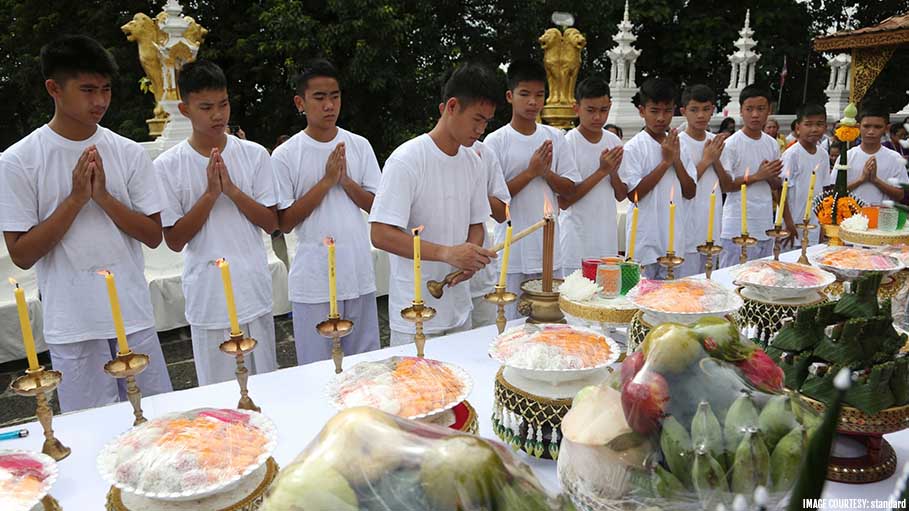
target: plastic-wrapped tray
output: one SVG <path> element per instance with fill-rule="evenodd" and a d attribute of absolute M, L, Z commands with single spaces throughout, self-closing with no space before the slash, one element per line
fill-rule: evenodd
<path fill-rule="evenodd" d="M 738 310 L 743 306 L 743 301 L 736 293 L 711 280 L 686 278 L 675 280 L 643 280 L 628 292 L 627 297 L 636 306 L 646 313 L 648 323 L 655 325 L 667 322 L 690 324 L 703 317 L 713 316 L 722 317 Z"/>
<path fill-rule="evenodd" d="M 97 465 L 103 478 L 122 491 L 153 499 L 175 501 L 192 500 L 229 490 L 264 464 L 273 452 L 277 443 L 277 433 L 272 421 L 260 413 L 244 410 L 203 408 L 163 416 L 134 427 L 106 445 L 98 456 Z"/>
<path fill-rule="evenodd" d="M 857 278 L 861 273 L 871 271 L 882 272 L 888 275 L 905 268 L 898 258 L 888 255 L 877 249 L 867 249 L 851 247 L 830 247 L 820 252 L 812 255 L 810 259 L 812 263 L 824 269 L 832 272 L 844 278 Z"/>
<path fill-rule="evenodd" d="M 57 463 L 50 457 L 41 453 L 19 450 L 0 450 L 0 499 L 3 509 L 9 511 L 28 511 L 38 504 L 49 492 L 58 475 Z"/>
<path fill-rule="evenodd" d="M 821 269 L 801 264 L 769 260 L 757 260 L 746 263 L 734 271 L 735 283 L 748 288 L 762 298 L 770 301 L 779 300 L 789 300 L 814 295 L 825 288 L 836 280 L 835 275 Z"/>

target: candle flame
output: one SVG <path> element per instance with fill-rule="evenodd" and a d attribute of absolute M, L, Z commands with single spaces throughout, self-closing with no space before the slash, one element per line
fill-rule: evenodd
<path fill-rule="evenodd" d="M 414 237 L 419 236 L 424 229 L 424 225 L 421 225 L 417 227 L 412 229 L 412 233 Z"/>
<path fill-rule="evenodd" d="M 328 236 L 323 239 L 323 244 L 327 247 L 334 246 L 335 242 L 332 236 Z"/>
<path fill-rule="evenodd" d="M 816 174 L 820 166 L 820 163 L 817 163 L 815 167 L 812 172 L 814 174 Z"/>
<path fill-rule="evenodd" d="M 717 180 L 713 186 L 712 193 L 715 193 L 719 183 Z"/>
<path fill-rule="evenodd" d="M 549 199 L 548 194 L 544 194 L 544 204 L 543 211 L 544 217 L 549 218 L 553 217 L 553 210 L 552 205 Z"/>
<path fill-rule="evenodd" d="M 673 203 L 674 195 L 674 189 L 675 191 L 674 185 L 672 185 L 670 193 L 670 204 Z"/>
<path fill-rule="evenodd" d="M 214 263 L 217 267 L 221 268 L 227 262 L 225 258 L 220 258 L 216 260 L 215 259 Z"/>
<path fill-rule="evenodd" d="M 506 203 L 505 206 L 505 215 L 506 221 L 510 222 L 511 221 L 510 208 L 509 204 Z"/>
<path fill-rule="evenodd" d="M 100 270 L 96 272 L 98 275 L 105 276 L 112 275 L 112 273 L 108 270 Z"/>
<path fill-rule="evenodd" d="M 12 277 L 8 277 L 8 280 L 10 284 L 15 286 L 18 287 L 18 284 L 16 280 Z"/>
<path fill-rule="evenodd" d="M 634 199 L 633 201 L 636 206 L 638 202 L 638 192 L 636 191 L 635 190 Z"/>
<path fill-rule="evenodd" d="M 790 178 L 791 172 L 791 168 L 787 168 L 786 175 L 785 173 L 784 179 L 787 180 Z"/>
<path fill-rule="evenodd" d="M 746 183 L 750 172 L 750 168 L 746 168 L 745 174 L 744 175 L 744 179 Z"/>

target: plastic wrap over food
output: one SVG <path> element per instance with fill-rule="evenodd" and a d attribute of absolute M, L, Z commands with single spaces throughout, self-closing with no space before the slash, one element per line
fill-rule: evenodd
<path fill-rule="evenodd" d="M 275 448 L 277 435 L 272 422 L 260 413 L 243 410 L 205 408 L 163 416 L 134 427 L 107 445 L 99 455 L 98 466 L 104 478 L 122 490 L 138 495 L 168 500 L 181 500 L 200 497 L 230 488 L 265 463 Z"/>
<path fill-rule="evenodd" d="M 808 436 L 821 419 L 797 398 L 783 393 L 783 371 L 756 345 L 741 338 L 736 324 L 719 318 L 703 318 L 690 326 L 668 323 L 653 328 L 639 350 L 626 358 L 612 381 L 580 390 L 562 424 L 563 437 L 558 462 L 559 481 L 580 510 L 644 510 L 654 506 L 664 510 L 691 511 L 716 508 L 720 504 L 731 510 L 734 497 L 740 494 L 750 501 L 760 486 L 768 491 L 772 503 L 780 503 L 791 489 Z"/>
<path fill-rule="evenodd" d="M 742 299 L 732 291 L 721 285 L 709 280 L 687 278 L 675 280 L 642 280 L 628 292 L 627 297 L 634 305 L 648 313 L 652 314 L 657 323 L 674 320 L 687 323 L 704 316 L 722 316 L 739 309 L 743 304 Z"/>
<path fill-rule="evenodd" d="M 4 510 L 9 511 L 26 511 L 32 509 L 49 491 L 57 476 L 57 467 L 53 459 L 44 454 L 15 450 L 2 450 L 0 454 L 0 501 Z"/>
<path fill-rule="evenodd" d="M 608 365 L 617 359 L 619 351 L 615 343 L 600 333 L 590 329 L 560 324 L 544 324 L 540 325 L 524 325 L 512 328 L 496 337 L 489 349 L 490 356 L 495 360 L 507 366 L 522 369 L 540 371 L 550 371 L 580 369 L 591 369 Z"/>
<path fill-rule="evenodd" d="M 809 257 L 814 264 L 846 278 L 857 278 L 862 272 L 875 271 L 890 273 L 900 270 L 904 267 L 898 258 L 887 254 L 878 249 L 867 249 L 851 247 L 831 247 Z"/>
<path fill-rule="evenodd" d="M 516 459 L 510 450 L 498 443 L 448 429 L 408 420 L 371 408 L 359 407 L 341 412 L 327 422 L 319 434 L 293 462 L 282 470 L 268 492 L 261 511 L 441 511 L 460 510 L 549 511 L 573 509 L 567 498 L 547 495 L 528 467 Z"/>

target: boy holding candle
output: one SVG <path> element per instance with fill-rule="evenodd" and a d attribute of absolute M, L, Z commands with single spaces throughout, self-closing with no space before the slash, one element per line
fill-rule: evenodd
<path fill-rule="evenodd" d="M 666 79 L 652 78 L 643 83 L 637 94 L 639 115 L 644 119 L 645 127 L 624 146 L 624 154 L 618 176 L 627 187 L 629 196 L 636 197 L 640 217 L 635 238 L 635 257 L 642 266 L 642 277 L 650 279 L 665 279 L 667 269 L 659 265 L 657 259 L 670 251 L 678 250 L 677 254 L 683 255 L 688 225 L 687 205 L 696 193 L 695 167 L 682 152 L 678 134 L 670 125 L 674 113 L 676 92 L 674 85 Z M 631 244 L 632 225 L 628 222 L 627 233 Z M 674 209 L 678 209 L 678 214 L 671 218 Z"/>
<path fill-rule="evenodd" d="M 111 80 L 118 70 L 112 56 L 97 42 L 85 36 L 69 35 L 43 46 L 40 59 L 45 88 L 54 101 L 54 115 L 48 124 L 40 127 L 8 149 L 0 159 L 0 224 L 12 261 L 24 270 L 36 266 L 45 314 L 44 333 L 54 369 L 62 371 L 64 377 L 57 391 L 61 410 L 66 412 L 113 403 L 126 398 L 124 383 L 105 374 L 102 366 L 117 355 L 116 333 L 105 279 L 97 273 L 106 269 L 115 275 L 127 344 L 135 352 L 150 355 L 150 366 L 136 378 L 145 396 L 173 390 L 154 325 L 154 317 L 144 273 L 144 260 L 140 242 L 153 248 L 161 244 L 160 216 L 162 197 L 150 160 L 141 146 L 99 125 L 111 101 Z"/>
<path fill-rule="evenodd" d="M 458 285 L 488 264 L 496 257 L 495 253 L 483 247 L 486 220 L 491 213 L 487 190 L 487 170 L 472 147 L 494 115 L 499 87 L 495 74 L 481 65 L 469 63 L 459 66 L 443 86 L 439 120 L 432 130 L 399 146 L 387 160 L 370 216 L 372 242 L 378 248 L 389 252 L 391 265 L 389 307 L 392 346 L 413 342 L 414 325 L 401 318 L 400 310 L 411 306 L 415 290 L 412 230 L 419 226 L 425 226 L 420 239 L 421 277 L 417 282 L 425 304 L 436 309 L 436 316 L 423 326 L 428 338 L 471 328 L 471 292 L 467 285 Z M 439 300 L 424 290 L 426 280 L 441 280 L 454 269 L 464 270 Z"/>
<path fill-rule="evenodd" d="M 539 221 L 544 215 L 545 202 L 549 202 L 554 221 L 558 222 L 557 196 L 570 196 L 575 190 L 575 184 L 581 181 L 572 153 L 561 130 L 535 122 L 545 103 L 546 73 L 540 62 L 520 60 L 511 63 L 507 71 L 508 89 L 506 99 L 512 106 L 511 122 L 486 137 L 485 144 L 495 155 L 501 167 L 512 199 L 510 206 L 513 229 L 518 232 Z M 512 247 L 507 279 L 507 290 L 518 292 L 522 282 L 543 276 L 543 231 L 539 230 Z M 563 261 L 557 232 L 553 256 L 553 274 L 560 277 Z M 496 243 L 504 242 L 505 226 L 501 224 L 496 229 Z M 509 319 L 517 316 L 515 303 L 506 308 Z M 580 265 L 580 259 L 573 264 Z"/>
<path fill-rule="evenodd" d="M 778 142 L 762 130 L 770 111 L 770 97 L 767 91 L 756 85 L 749 85 L 742 90 L 740 97 L 743 126 L 726 140 L 720 162 L 732 180 L 731 187 L 726 189 L 727 195 L 723 210 L 723 225 L 721 237 L 722 253 L 719 257 L 722 268 L 738 264 L 742 248 L 733 243 L 732 239 L 741 235 L 744 229 L 758 242 L 747 250 L 749 260 L 759 259 L 772 254 L 773 240 L 765 234 L 773 225 L 773 189 L 780 189 L 782 164 Z M 742 190 L 746 190 L 743 202 Z"/>
<path fill-rule="evenodd" d="M 848 189 L 857 197 L 869 205 L 879 205 L 884 200 L 902 201 L 903 189 L 894 183 L 906 181 L 905 160 L 897 153 L 882 147 L 881 142 L 889 123 L 889 112 L 881 105 L 867 101 L 862 104 L 857 118 L 861 134 L 861 144 L 850 149 L 847 156 L 848 164 Z"/>
<path fill-rule="evenodd" d="M 573 108 L 579 119 L 579 125 L 565 136 L 569 150 L 577 165 L 581 179 L 572 194 L 558 196 L 559 207 L 563 210 L 559 219 L 560 237 L 563 259 L 563 270 L 566 275 L 580 269 L 582 258 L 618 255 L 616 203 L 626 199 L 627 189 L 617 175 L 623 153 L 621 138 L 604 129 L 611 105 L 610 93 L 608 82 L 600 76 L 592 76 L 577 84 L 575 94 L 576 102 Z"/>
<path fill-rule="evenodd" d="M 189 138 L 161 154 L 154 163 L 165 193 L 166 204 L 162 214 L 165 241 L 170 248 L 184 255 L 183 289 L 186 300 L 186 317 L 190 324 L 195 364 L 199 385 L 205 385 L 234 379 L 236 367 L 234 359 L 220 352 L 219 345 L 230 337 L 230 323 L 237 322 L 245 335 L 258 340 L 258 345 L 245 361 L 252 374 L 268 372 L 277 369 L 272 302 L 271 277 L 267 263 L 263 232 L 270 233 L 277 229 L 276 201 L 271 163 L 267 152 L 261 145 L 224 133 L 231 115 L 225 75 L 216 64 L 201 59 L 182 66 L 177 82 L 181 97 L 180 112 L 192 122 L 193 132 Z M 236 318 L 231 318 L 225 303 L 225 285 L 214 261 L 224 257 L 229 265 L 236 308 Z"/>
<path fill-rule="evenodd" d="M 822 191 L 823 187 L 830 182 L 830 164 L 828 154 L 818 142 L 826 129 L 826 111 L 822 106 L 815 104 L 805 104 L 798 109 L 796 118 L 797 134 L 797 143 L 788 149 L 782 156 L 783 167 L 790 173 L 787 200 L 788 213 L 787 224 L 791 233 L 789 240 L 794 241 L 801 232 L 795 224 L 807 221 L 818 226 L 818 221 L 811 208 L 814 193 Z M 809 242 L 815 245 L 818 241 L 820 228 L 810 231 Z"/>
<path fill-rule="evenodd" d="M 327 259 L 323 239 L 334 237 L 337 264 L 336 285 L 338 314 L 355 323 L 355 328 L 341 343 L 345 354 L 350 355 L 380 348 L 375 290 L 375 279 L 367 223 L 362 212 L 370 212 L 381 175 L 374 152 L 366 139 L 336 126 L 341 106 L 341 95 L 337 70 L 327 60 L 317 59 L 306 64 L 296 81 L 295 105 L 298 111 L 306 115 L 307 127 L 273 151 L 272 159 L 277 185 L 279 226 L 284 233 L 297 232 L 297 250 L 289 272 L 289 293 L 293 308 L 294 337 L 298 363 L 303 364 L 331 358 L 331 343 L 316 332 L 315 325 L 327 319 L 329 312 L 329 283 Z"/>

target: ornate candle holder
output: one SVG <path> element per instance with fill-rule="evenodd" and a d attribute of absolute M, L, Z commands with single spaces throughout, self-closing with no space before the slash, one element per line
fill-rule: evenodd
<path fill-rule="evenodd" d="M 810 231 L 818 227 L 809 221 L 805 221 L 798 226 L 802 229 L 801 244 L 801 254 L 798 260 L 799 264 L 811 265 L 807 256 L 807 251 L 809 243 L 809 235 Z"/>
<path fill-rule="evenodd" d="M 417 357 L 424 357 L 424 349 L 426 338 L 423 329 L 423 323 L 432 319 L 436 314 L 436 309 L 425 305 L 423 301 L 418 302 L 414 301 L 411 307 L 406 308 L 401 311 L 402 317 L 406 320 L 415 323 L 415 331 L 414 340 L 417 350 Z"/>
<path fill-rule="evenodd" d="M 513 302 L 517 299 L 517 295 L 514 293 L 506 291 L 505 286 L 496 285 L 493 292 L 487 294 L 483 297 L 486 301 L 497 305 L 497 312 L 496 325 L 500 334 L 504 331 L 506 323 L 505 312 L 505 306 L 509 303 Z"/>
<path fill-rule="evenodd" d="M 427 289 L 433 298 L 439 299 L 443 296 L 445 287 L 449 285 L 456 277 L 460 276 L 463 272 L 462 270 L 456 270 L 446 275 L 442 281 L 428 280 L 426 284 Z"/>
<path fill-rule="evenodd" d="M 657 261 L 660 265 L 667 268 L 667 280 L 674 280 L 674 268 L 680 265 L 684 262 L 684 258 L 675 255 L 675 251 L 668 251 L 665 255 L 658 258 Z"/>
<path fill-rule="evenodd" d="M 136 381 L 136 376 L 142 372 L 148 367 L 149 361 L 148 355 L 135 353 L 130 351 L 126 353 L 118 353 L 117 357 L 105 364 L 104 367 L 105 372 L 111 376 L 118 379 L 125 379 L 127 387 L 127 397 L 133 408 L 135 419 L 133 425 L 135 426 L 143 423 L 147 421 L 143 414 L 141 406 L 141 392 Z"/>
<path fill-rule="evenodd" d="M 335 374 L 342 373 L 342 362 L 344 354 L 341 345 L 341 338 L 351 333 L 354 325 L 353 321 L 345 319 L 341 319 L 339 315 L 329 315 L 327 320 L 323 321 L 316 325 L 316 330 L 321 336 L 332 340 L 332 356 L 335 366 Z"/>
<path fill-rule="evenodd" d="M 259 412 L 261 411 L 260 407 L 256 406 L 252 399 L 248 396 L 248 370 L 245 366 L 244 359 L 244 355 L 249 353 L 256 347 L 257 343 L 255 339 L 244 337 L 242 333 L 237 334 L 231 334 L 230 339 L 221 343 L 218 348 L 227 355 L 235 357 L 237 367 L 236 374 L 240 389 L 240 399 L 238 405 L 239 409 L 249 410 Z"/>
<path fill-rule="evenodd" d="M 42 452 L 59 461 L 65 458 L 71 453 L 71 449 L 65 446 L 55 437 L 52 425 L 52 419 L 53 413 L 47 401 L 46 393 L 55 390 L 62 380 L 62 373 L 55 370 L 45 370 L 43 365 L 34 370 L 26 370 L 25 374 L 17 378 L 10 384 L 10 388 L 18 395 L 36 398 L 36 414 L 39 422 L 43 428 L 45 437 Z"/>
<path fill-rule="evenodd" d="M 747 260 L 747 248 L 757 244 L 757 239 L 753 237 L 749 236 L 748 232 L 744 232 L 739 236 L 732 238 L 733 243 L 741 247 L 740 264 L 744 264 Z"/>
<path fill-rule="evenodd" d="M 699 254 L 706 256 L 705 269 L 706 278 L 710 280 L 714 266 L 713 261 L 713 257 L 721 253 L 723 249 L 720 245 L 717 245 L 712 241 L 707 241 L 703 244 L 696 247 Z"/>
<path fill-rule="evenodd" d="M 786 239 L 790 236 L 789 232 L 780 226 L 773 226 L 775 227 L 764 232 L 765 234 L 774 239 L 773 248 L 774 261 L 778 261 L 781 250 L 782 241 Z"/>

